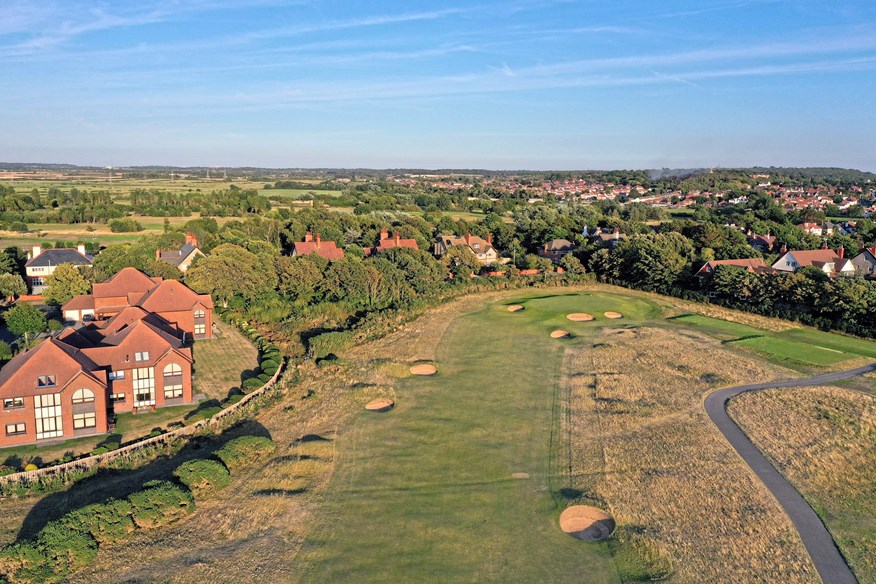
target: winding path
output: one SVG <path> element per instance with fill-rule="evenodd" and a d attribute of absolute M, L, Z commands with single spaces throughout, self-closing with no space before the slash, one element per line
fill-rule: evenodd
<path fill-rule="evenodd" d="M 829 373 L 809 378 L 752 384 L 721 389 L 709 394 L 704 401 L 704 407 L 709 416 L 737 452 L 773 494 L 794 524 L 824 584 L 854 584 L 858 582 L 822 521 L 802 496 L 762 454 L 727 413 L 726 404 L 729 399 L 747 391 L 828 384 L 876 371 L 876 363 L 857 368 Z"/>

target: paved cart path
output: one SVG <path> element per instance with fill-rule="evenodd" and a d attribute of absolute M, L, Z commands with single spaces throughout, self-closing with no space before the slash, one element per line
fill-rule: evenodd
<path fill-rule="evenodd" d="M 717 390 L 706 397 L 704 405 L 709 416 L 737 452 L 774 495 L 794 524 L 822 580 L 827 584 L 857 584 L 857 580 L 836 545 L 829 532 L 818 516 L 802 496 L 764 456 L 730 417 L 726 410 L 727 401 L 743 392 L 768 389 L 820 385 L 827 384 L 876 371 L 876 363 L 857 368 L 829 373 L 809 378 L 744 385 Z"/>

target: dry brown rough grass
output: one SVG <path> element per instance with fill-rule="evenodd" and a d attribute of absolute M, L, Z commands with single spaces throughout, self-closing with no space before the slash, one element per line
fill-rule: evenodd
<path fill-rule="evenodd" d="M 728 411 L 765 455 L 817 509 L 861 582 L 876 582 L 876 398 L 856 392 L 832 387 L 803 387 L 742 394 L 731 401 Z"/>
<path fill-rule="evenodd" d="M 795 375 L 723 350 L 716 341 L 697 335 L 683 337 L 661 329 L 643 328 L 638 329 L 608 329 L 589 347 L 568 349 L 565 365 L 569 387 L 569 412 L 564 429 L 571 443 L 568 464 L 571 487 L 582 491 L 584 499 L 600 503 L 615 517 L 621 535 L 630 533 L 669 556 L 674 564 L 673 582 L 820 582 L 796 531 L 773 498 L 712 425 L 702 407 L 702 396 L 715 387 Z"/>

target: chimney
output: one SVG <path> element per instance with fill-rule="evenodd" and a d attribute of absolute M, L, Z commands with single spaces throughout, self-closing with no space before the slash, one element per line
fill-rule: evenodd
<path fill-rule="evenodd" d="M 397 231 L 394 232 L 395 245 L 398 246 L 399 246 L 400 242 L 400 233 Z"/>
<path fill-rule="evenodd" d="M 78 244 L 77 246 L 77 250 L 80 254 L 85 255 L 86 253 L 86 249 L 84 244 Z"/>
<path fill-rule="evenodd" d="M 780 249 L 780 253 L 783 254 L 787 253 L 788 251 L 788 249 L 786 243 L 783 242 Z"/>
<path fill-rule="evenodd" d="M 466 244 L 470 246 L 471 244 L 471 233 L 466 233 L 465 238 L 465 240 Z"/>
<path fill-rule="evenodd" d="M 316 235 L 316 246 L 318 249 L 321 245 L 321 236 L 319 232 L 317 232 Z"/>
<path fill-rule="evenodd" d="M 615 227 L 613 233 L 613 239 L 615 240 L 619 240 L 619 238 L 620 232 L 619 227 Z"/>
<path fill-rule="evenodd" d="M 160 249 L 156 249 L 155 255 L 155 259 L 158 260 L 162 259 L 161 258 L 161 251 Z"/>
<path fill-rule="evenodd" d="M 844 246 L 842 245 L 840 245 L 837 250 L 837 254 L 841 259 L 844 258 L 844 251 L 845 253 Z"/>
<path fill-rule="evenodd" d="M 380 240 L 386 240 L 389 238 L 388 231 L 389 230 L 383 229 L 380 232 Z"/>
<path fill-rule="evenodd" d="M 190 232 L 186 232 L 186 243 L 188 243 L 196 247 L 198 246 L 197 238 L 194 233 Z"/>
<path fill-rule="evenodd" d="M 487 235 L 487 243 L 490 245 L 492 245 L 492 235 L 493 234 L 489 233 Z"/>
<path fill-rule="evenodd" d="M 823 242 L 822 249 L 824 250 L 829 249 L 828 246 L 827 242 L 825 239 Z"/>
<path fill-rule="evenodd" d="M 304 240 L 304 242 L 311 242 L 313 241 L 313 237 L 312 232 L 308 231 L 305 235 Z"/>
<path fill-rule="evenodd" d="M 38 244 L 33 246 L 32 251 L 32 257 L 34 258 L 40 255 L 42 250 L 41 251 L 41 246 Z"/>

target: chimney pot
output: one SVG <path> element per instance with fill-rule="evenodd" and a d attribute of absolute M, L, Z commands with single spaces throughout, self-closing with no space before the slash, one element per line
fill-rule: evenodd
<path fill-rule="evenodd" d="M 83 244 L 78 244 L 77 247 L 77 251 L 81 254 L 85 255 L 86 253 L 85 245 Z"/>
<path fill-rule="evenodd" d="M 304 242 L 312 242 L 313 240 L 313 236 L 312 232 L 308 231 L 305 235 Z"/>
<path fill-rule="evenodd" d="M 466 233 L 465 237 L 465 241 L 467 245 L 470 245 L 471 243 L 471 233 Z"/>
<path fill-rule="evenodd" d="M 396 246 L 399 246 L 400 242 L 400 233 L 397 231 L 394 232 L 394 237 Z"/>
<path fill-rule="evenodd" d="M 186 235 L 186 243 L 189 243 L 194 246 L 197 247 L 198 243 L 197 238 L 193 232 L 187 232 Z"/>
<path fill-rule="evenodd" d="M 161 251 L 160 249 L 156 249 L 155 255 L 155 259 L 158 260 L 162 259 L 161 258 Z"/>
<path fill-rule="evenodd" d="M 316 246 L 319 247 L 320 247 L 321 243 L 321 236 L 319 232 L 317 232 L 316 235 Z"/>
<path fill-rule="evenodd" d="M 380 239 L 382 240 L 386 240 L 389 238 L 388 231 L 389 230 L 383 229 L 380 232 Z"/>
<path fill-rule="evenodd" d="M 40 255 L 42 250 L 40 245 L 34 245 L 32 249 L 32 253 L 34 258 Z"/>
<path fill-rule="evenodd" d="M 844 258 L 844 246 L 840 245 L 838 249 L 837 248 L 837 253 L 840 259 Z"/>
<path fill-rule="evenodd" d="M 493 234 L 489 233 L 487 235 L 487 243 L 491 245 L 492 245 L 492 235 Z"/>

